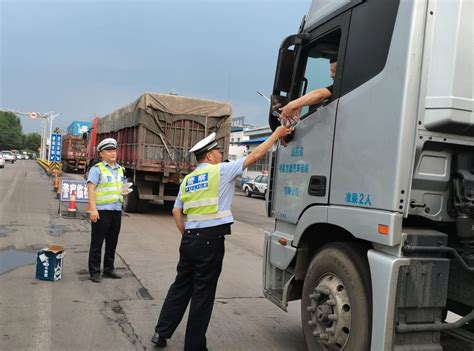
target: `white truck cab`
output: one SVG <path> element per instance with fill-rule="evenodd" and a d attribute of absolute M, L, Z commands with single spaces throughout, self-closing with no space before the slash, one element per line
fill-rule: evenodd
<path fill-rule="evenodd" d="M 297 33 L 285 39 L 280 47 L 270 111 L 270 125 L 274 130 L 280 123 L 275 114 L 278 108 L 316 88 L 331 87 L 332 96 L 321 104 L 304 108 L 286 147 L 280 145 L 273 153 L 267 197 L 268 214 L 275 218 L 275 231 L 266 234 L 264 262 L 264 295 L 285 311 L 289 301 L 301 299 L 302 326 L 308 350 L 404 350 L 474 350 L 474 161 L 473 72 L 474 0 L 314 0 Z M 331 61 L 338 61 L 334 81 L 330 77 L 329 66 Z M 457 322 L 449 323 L 446 318 L 448 311 L 460 316 Z"/>

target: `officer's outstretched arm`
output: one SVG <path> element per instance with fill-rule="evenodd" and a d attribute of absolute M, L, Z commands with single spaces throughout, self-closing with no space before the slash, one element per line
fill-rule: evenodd
<path fill-rule="evenodd" d="M 291 129 L 283 126 L 279 126 L 266 141 L 261 144 L 253 151 L 248 155 L 244 163 L 243 168 L 244 169 L 248 167 L 256 162 L 260 159 L 263 158 L 273 145 L 279 138 L 287 136 L 291 133 Z"/>
<path fill-rule="evenodd" d="M 184 232 L 184 218 L 183 214 L 182 209 L 178 208 L 173 208 L 172 212 L 173 218 L 174 216 L 175 223 L 180 233 L 183 234 Z"/>

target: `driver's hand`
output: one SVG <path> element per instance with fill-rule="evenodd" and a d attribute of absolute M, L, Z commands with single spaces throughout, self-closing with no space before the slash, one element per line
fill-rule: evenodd
<path fill-rule="evenodd" d="M 281 109 L 280 116 L 283 125 L 285 125 L 283 123 L 287 123 L 288 120 L 291 124 L 291 122 L 295 122 L 299 121 L 300 111 L 301 111 L 301 107 L 295 107 L 293 101 L 291 101 Z"/>

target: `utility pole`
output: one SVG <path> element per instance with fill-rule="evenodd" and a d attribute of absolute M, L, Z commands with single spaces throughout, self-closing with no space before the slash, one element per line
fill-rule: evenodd
<path fill-rule="evenodd" d="M 44 160 L 50 159 L 50 155 L 46 155 L 46 150 L 47 142 L 48 134 L 51 141 L 51 136 L 53 131 L 52 127 L 52 123 L 54 119 L 60 115 L 60 113 L 52 115 L 54 111 L 44 113 L 32 112 L 23 112 L 10 109 L 6 109 L 0 108 L 0 111 L 10 112 L 16 115 L 20 115 L 27 116 L 33 119 L 40 118 L 42 119 L 41 136 L 41 149 L 40 158 Z M 49 134 L 48 131 L 48 121 L 49 123 Z"/>

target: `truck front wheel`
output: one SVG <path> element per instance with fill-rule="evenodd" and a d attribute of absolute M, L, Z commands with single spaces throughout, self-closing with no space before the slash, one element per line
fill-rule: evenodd
<path fill-rule="evenodd" d="M 371 288 L 370 275 L 367 257 L 367 250 L 355 243 L 345 242 L 326 244 L 315 255 L 308 269 L 304 283 L 301 304 L 301 311 L 303 331 L 308 350 L 322 351 L 351 350 L 365 351 L 370 349 L 371 329 Z"/>

